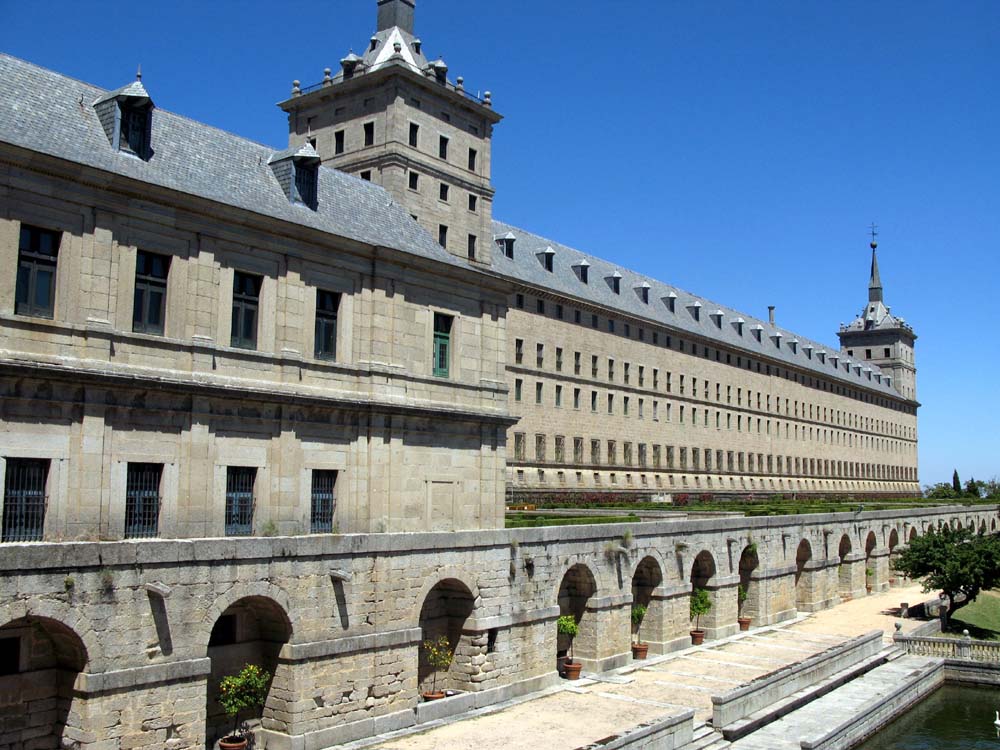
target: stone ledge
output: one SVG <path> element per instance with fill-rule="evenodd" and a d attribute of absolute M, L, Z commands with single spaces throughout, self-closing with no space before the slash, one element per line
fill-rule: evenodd
<path fill-rule="evenodd" d="M 290 662 L 303 661 L 370 650 L 418 644 L 422 638 L 421 628 L 404 629 L 368 634 L 304 643 L 283 645 L 278 655 L 281 660 Z"/>
<path fill-rule="evenodd" d="M 480 633 L 493 628 L 501 628 L 554 620 L 559 617 L 561 611 L 558 606 L 551 607 L 494 616 L 477 618 L 470 617 L 463 626 L 463 633 Z"/>
<path fill-rule="evenodd" d="M 122 670 L 99 673 L 79 673 L 74 684 L 74 690 L 89 694 L 123 690 L 157 683 L 205 677 L 211 673 L 211 660 L 207 657 L 195 659 L 169 662 Z"/>

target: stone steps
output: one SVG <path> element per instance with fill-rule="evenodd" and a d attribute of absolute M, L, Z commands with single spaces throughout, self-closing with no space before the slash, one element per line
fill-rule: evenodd
<path fill-rule="evenodd" d="M 702 724 L 695 727 L 692 739 L 690 742 L 682 746 L 681 750 L 723 750 L 730 747 L 731 743 L 723 738 L 719 732 L 718 732 L 708 724 Z"/>

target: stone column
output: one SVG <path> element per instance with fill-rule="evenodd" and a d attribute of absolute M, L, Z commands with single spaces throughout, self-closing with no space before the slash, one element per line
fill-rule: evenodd
<path fill-rule="evenodd" d="M 721 576 L 716 575 L 704 588 L 708 591 L 712 606 L 708 613 L 702 616 L 700 622 L 701 628 L 705 630 L 707 640 L 722 638 L 733 634 L 738 631 L 737 614 L 737 587 L 739 583 L 739 575 Z"/>
<path fill-rule="evenodd" d="M 610 670 L 628 664 L 631 658 L 630 636 L 631 630 L 630 610 L 632 598 L 630 593 L 603 597 L 591 597 L 587 602 L 583 617 L 580 622 L 580 631 L 573 644 L 575 658 L 582 661 L 586 671 L 599 672 Z"/>
<path fill-rule="evenodd" d="M 866 559 L 863 553 L 852 553 L 845 556 L 839 566 L 839 591 L 842 598 L 851 599 L 862 597 L 866 595 Z"/>

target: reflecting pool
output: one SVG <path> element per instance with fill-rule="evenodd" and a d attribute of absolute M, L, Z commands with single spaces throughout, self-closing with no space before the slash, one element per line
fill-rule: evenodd
<path fill-rule="evenodd" d="M 1000 689 L 952 685 L 945 685 L 865 742 L 858 746 L 855 750 L 1000 750 L 1000 730 L 994 724 L 1000 704 Z"/>

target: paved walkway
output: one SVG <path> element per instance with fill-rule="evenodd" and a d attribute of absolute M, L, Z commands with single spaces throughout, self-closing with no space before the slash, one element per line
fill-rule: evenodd
<path fill-rule="evenodd" d="M 617 672 L 569 683 L 496 710 L 478 711 L 422 729 L 409 729 L 364 744 L 392 750 L 430 750 L 445 746 L 458 750 L 513 750 L 543 747 L 553 750 L 571 750 L 629 729 L 636 725 L 694 709 L 696 725 L 712 715 L 711 697 L 741 686 L 761 676 L 877 628 L 891 638 L 900 602 L 917 603 L 929 598 L 914 585 L 858 599 L 805 617 L 787 625 L 756 630 L 626 667 Z M 914 628 L 918 622 L 904 619 L 904 631 Z M 788 630 L 797 634 L 789 639 Z"/>

